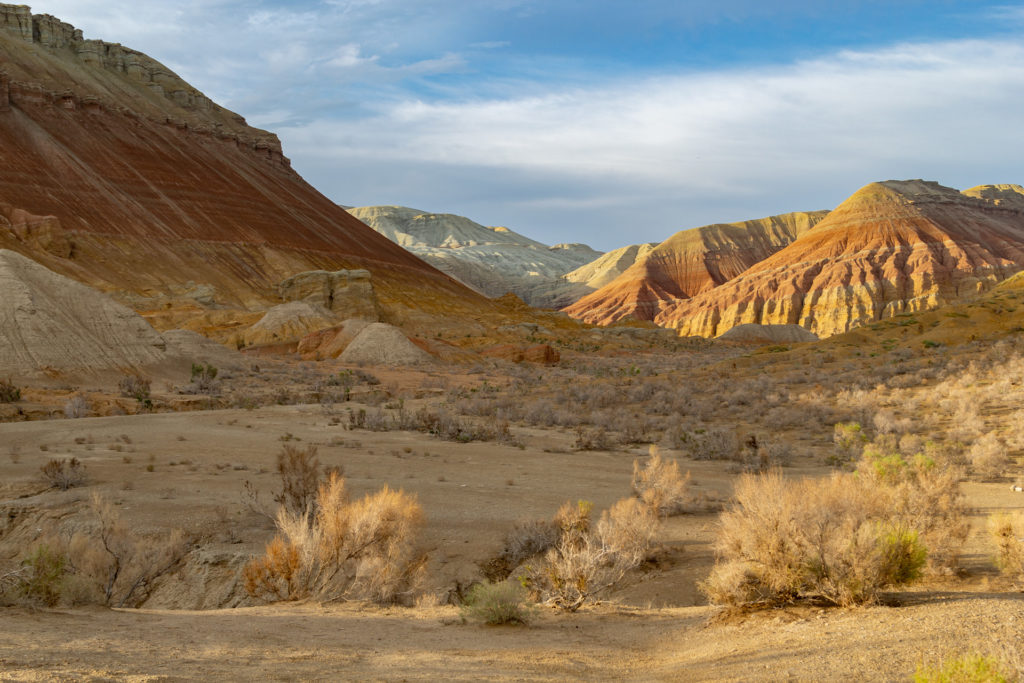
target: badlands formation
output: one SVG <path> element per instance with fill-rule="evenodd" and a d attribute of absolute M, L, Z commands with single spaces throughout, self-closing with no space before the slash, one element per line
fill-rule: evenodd
<path fill-rule="evenodd" d="M 458 215 L 428 213 L 415 209 L 396 206 L 372 206 L 348 209 L 350 213 L 395 243 L 480 293 L 493 298 L 512 292 L 532 306 L 551 308 L 557 299 L 552 295 L 562 276 L 594 260 L 600 253 L 583 244 L 562 244 L 548 246 L 503 227 L 486 227 Z"/>
<path fill-rule="evenodd" d="M 0 5 L 0 204 L 0 247 L 21 252 L 52 270 L 109 293 L 138 311 L 160 312 L 150 319 L 163 328 L 189 326 L 218 336 L 224 309 L 259 311 L 282 302 L 276 286 L 286 278 L 308 271 L 368 270 L 384 313 L 396 319 L 428 319 L 433 315 L 501 315 L 502 307 L 466 288 L 367 227 L 305 182 L 291 167 L 275 134 L 248 126 L 244 118 L 217 105 L 156 60 L 124 46 L 84 38 L 81 31 L 48 15 L 34 15 L 23 5 Z"/>
<path fill-rule="evenodd" d="M 642 247 L 634 263 L 615 279 L 565 309 L 572 316 L 588 323 L 605 325 L 624 319 L 658 321 L 664 307 L 679 299 L 685 299 L 715 288 L 788 245 L 813 227 L 827 215 L 826 211 L 800 212 L 729 224 L 716 224 L 679 232 L 644 254 Z"/>
<path fill-rule="evenodd" d="M 678 330 L 681 335 L 715 336 L 742 323 L 798 324 L 823 338 L 895 315 L 932 309 L 985 291 L 1020 270 L 1024 261 L 1024 189 L 1016 185 L 982 186 L 962 192 L 931 182 L 915 180 L 872 183 L 858 191 L 793 243 L 721 285 L 688 298 L 678 297 L 661 303 L 655 323 Z"/>

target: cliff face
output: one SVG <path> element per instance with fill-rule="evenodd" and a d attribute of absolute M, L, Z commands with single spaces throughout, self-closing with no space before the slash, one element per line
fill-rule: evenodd
<path fill-rule="evenodd" d="M 242 117 L 219 106 L 157 61 L 120 45 L 84 39 L 80 31 L 48 15 L 32 15 L 25 6 L 0 5 L 0 173 L 0 246 L 19 251 L 55 270 L 146 308 L 147 302 L 200 290 L 216 305 L 257 307 L 278 301 L 276 283 L 301 271 L 361 268 L 371 271 L 381 303 L 455 312 L 488 304 L 484 299 L 374 232 L 308 185 L 290 166 L 275 135 L 248 126 Z"/>
<path fill-rule="evenodd" d="M 788 245 L 821 221 L 828 211 L 793 213 L 737 223 L 711 225 L 679 232 L 649 251 L 612 281 L 564 309 L 571 316 L 593 324 L 607 324 L 623 319 L 658 320 L 664 310 L 680 299 L 687 299 L 717 287 Z"/>
<path fill-rule="evenodd" d="M 676 328 L 683 335 L 714 336 L 742 323 L 798 324 L 824 338 L 885 317 L 932 308 L 990 288 L 1024 267 L 1024 191 L 1018 185 L 983 186 L 962 192 L 930 182 L 916 180 L 873 183 L 861 189 L 828 215 L 820 224 L 780 251 L 721 286 L 664 307 L 654 319 L 659 325 Z"/>
<path fill-rule="evenodd" d="M 447 274 L 488 297 L 499 297 L 509 292 L 514 293 L 530 305 L 544 307 L 551 305 L 549 290 L 563 275 L 601 255 L 586 245 L 572 244 L 546 245 L 502 227 L 486 227 L 464 217 L 451 214 L 436 214 L 399 206 L 352 207 L 349 212 L 375 230 Z"/>

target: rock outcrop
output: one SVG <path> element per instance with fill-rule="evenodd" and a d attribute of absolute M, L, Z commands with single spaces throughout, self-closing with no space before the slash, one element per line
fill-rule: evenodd
<path fill-rule="evenodd" d="M 328 328 L 336 324 L 337 318 L 323 307 L 301 301 L 294 301 L 270 308 L 262 318 L 244 334 L 244 343 L 249 346 L 284 342 L 297 341 L 313 332 Z"/>
<path fill-rule="evenodd" d="M 331 272 L 323 271 L 311 271 L 297 274 L 279 283 L 278 292 L 283 300 L 293 302 L 302 302 L 325 309 L 345 318 L 357 318 L 373 321 L 380 320 L 380 306 L 372 285 L 370 271 L 358 269 Z"/>
<path fill-rule="evenodd" d="M 429 213 L 405 207 L 391 206 L 372 206 L 348 209 L 350 213 L 378 232 L 476 291 L 493 298 L 512 291 L 532 306 L 549 306 L 552 300 L 545 292 L 556 284 L 560 277 L 600 255 L 588 246 L 579 244 L 560 244 L 550 247 L 503 227 L 486 227 L 461 216 Z"/>
<path fill-rule="evenodd" d="M 356 364 L 399 366 L 416 365 L 433 361 L 432 357 L 413 343 L 396 327 L 383 323 L 372 323 L 363 328 L 347 346 L 339 358 L 342 362 Z"/>
<path fill-rule="evenodd" d="M 248 126 L 244 118 L 217 105 L 158 61 L 124 46 L 83 38 L 81 31 L 48 15 L 33 15 L 25 5 L 0 5 L 0 176 L 0 202 L 10 207 L 0 224 L 0 246 L 29 255 L 51 269 L 129 301 L 139 309 L 148 309 L 199 282 L 205 289 L 205 305 L 260 310 L 279 302 L 276 284 L 300 271 L 368 270 L 373 273 L 374 289 L 384 307 L 455 316 L 496 309 L 491 303 L 373 231 L 307 184 L 291 167 L 275 134 Z M 13 209 L 44 220 L 21 220 L 8 215 Z"/>
<path fill-rule="evenodd" d="M 852 195 L 817 226 L 786 247 L 721 286 L 663 306 L 655 318 L 656 324 L 677 329 L 681 335 L 714 336 L 743 323 L 797 324 L 824 338 L 887 317 L 929 309 L 982 292 L 1024 268 L 1024 209 L 1021 205 L 1022 190 L 1017 186 L 1001 185 L 984 186 L 963 192 L 931 182 L 914 180 L 871 183 Z"/>
<path fill-rule="evenodd" d="M 642 246 L 637 247 L 636 261 L 614 280 L 564 309 L 571 316 L 589 323 L 605 325 L 624 319 L 656 321 L 666 307 L 681 299 L 687 299 L 710 290 L 735 277 L 751 266 L 779 251 L 810 230 L 827 215 L 826 211 L 792 213 L 736 223 L 711 225 L 679 232 L 641 255 Z"/>
<path fill-rule="evenodd" d="M 55 273 L 22 255 L 9 250 L 0 250 L 0 377 L 18 380 L 67 377 L 91 373 L 128 372 L 167 361 L 169 357 L 166 340 L 137 314 L 89 287 Z"/>

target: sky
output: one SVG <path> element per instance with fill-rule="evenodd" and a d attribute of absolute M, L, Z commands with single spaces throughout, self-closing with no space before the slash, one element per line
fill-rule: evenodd
<path fill-rule="evenodd" d="M 134 0 L 130 3 L 37 0 L 31 10 L 56 15 L 94 37 L 135 48 L 164 63 L 213 100 L 279 135 L 294 168 L 326 196 L 348 206 L 391 204 L 462 215 L 486 225 L 504 225 L 545 243 L 582 242 L 602 251 L 637 242 L 659 242 L 681 229 L 801 210 L 831 209 L 869 181 L 923 178 L 961 189 L 988 183 L 1024 183 L 1024 3 L 971 0 L 620 0 L 178 0 Z"/>

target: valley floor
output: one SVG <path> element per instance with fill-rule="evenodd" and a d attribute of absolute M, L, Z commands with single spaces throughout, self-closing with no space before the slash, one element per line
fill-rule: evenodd
<path fill-rule="evenodd" d="M 572 615 L 545 612 L 529 627 L 489 627 L 463 623 L 454 607 L 381 609 L 374 606 L 285 605 L 208 611 L 131 610 L 7 611 L 0 627 L 0 679 L 21 681 L 118 679 L 123 680 L 492 680 L 907 680 L 921 661 L 934 663 L 943 656 L 968 651 L 988 652 L 999 643 L 1018 644 L 1024 640 L 1024 595 L 957 591 L 932 591 L 903 595 L 911 603 L 896 607 L 879 606 L 846 611 L 793 608 L 727 619 L 716 618 L 719 610 L 709 607 L 646 609 L 602 604 Z"/>

